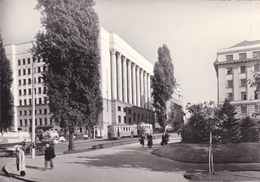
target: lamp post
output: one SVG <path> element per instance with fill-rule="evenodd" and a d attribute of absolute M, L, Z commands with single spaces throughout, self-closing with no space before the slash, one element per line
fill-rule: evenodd
<path fill-rule="evenodd" d="M 34 59 L 32 62 L 32 140 L 31 138 L 32 144 L 31 157 L 34 158 L 35 158 L 35 106 L 34 91 Z"/>

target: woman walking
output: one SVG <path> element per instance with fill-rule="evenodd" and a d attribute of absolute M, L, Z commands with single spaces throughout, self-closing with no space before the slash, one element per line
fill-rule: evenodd
<path fill-rule="evenodd" d="M 142 146 L 143 148 L 144 146 L 144 142 L 145 138 L 144 134 L 142 134 L 140 140 L 139 138 L 140 143 Z"/>
<path fill-rule="evenodd" d="M 16 154 L 15 152 L 16 158 L 17 171 L 21 172 L 20 173 L 20 176 L 23 176 L 21 177 L 25 176 L 26 172 L 25 174 L 25 155 L 23 150 L 19 147 L 16 148 Z"/>

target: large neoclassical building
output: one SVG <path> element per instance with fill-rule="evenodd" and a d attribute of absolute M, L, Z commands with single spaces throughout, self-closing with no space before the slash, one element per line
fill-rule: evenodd
<path fill-rule="evenodd" d="M 101 83 L 100 88 L 102 92 L 103 102 L 103 111 L 100 115 L 98 124 L 95 128 L 95 134 L 99 137 L 107 137 L 107 126 L 112 124 L 119 123 L 136 124 L 143 122 L 154 124 L 155 120 L 154 114 L 151 105 L 151 96 L 150 79 L 153 72 L 153 65 L 116 34 L 108 31 L 101 27 L 99 40 L 101 63 L 100 71 L 101 75 Z M 28 131 L 32 122 L 32 99 L 34 99 L 36 104 L 35 109 L 35 120 L 36 126 L 55 126 L 55 121 L 52 121 L 50 112 L 48 106 L 48 99 L 46 93 L 46 89 L 43 84 L 41 78 L 41 73 L 45 68 L 44 62 L 40 59 L 32 57 L 30 50 L 32 46 L 32 42 L 5 46 L 7 56 L 10 60 L 13 71 L 13 76 L 14 80 L 12 90 L 14 95 L 15 115 L 15 121 L 14 130 L 20 129 Z M 84 127 L 79 127 L 76 131 L 82 133 L 85 131 Z M 35 94 L 32 95 L 33 89 Z"/>

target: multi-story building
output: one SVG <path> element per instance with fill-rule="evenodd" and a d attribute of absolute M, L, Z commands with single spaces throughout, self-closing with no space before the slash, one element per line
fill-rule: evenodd
<path fill-rule="evenodd" d="M 116 34 L 112 32 L 108 32 L 101 27 L 99 40 L 101 63 L 100 69 L 101 77 L 101 82 L 100 87 L 103 99 L 103 111 L 100 115 L 98 125 L 94 127 L 96 136 L 103 137 L 107 137 L 107 126 L 112 124 L 119 123 L 137 124 L 143 122 L 154 124 L 155 120 L 151 105 L 151 101 L 150 78 L 153 73 L 153 65 Z M 41 73 L 45 68 L 44 62 L 40 59 L 31 57 L 32 42 L 5 46 L 7 56 L 10 60 L 13 71 L 13 76 L 14 80 L 12 90 L 14 95 L 15 115 L 15 131 L 18 127 L 23 130 L 28 130 L 32 122 L 32 96 L 33 90 L 36 105 L 35 110 L 35 120 L 36 126 L 48 125 L 55 125 L 55 121 L 51 121 L 51 114 L 48 107 L 48 101 L 46 93 L 46 89 L 41 78 Z M 84 128 L 78 128 L 78 132 L 84 132 Z"/>
<path fill-rule="evenodd" d="M 251 86 L 250 82 L 252 80 L 254 73 L 260 71 L 260 39 L 255 41 L 244 41 L 238 44 L 228 48 L 223 49 L 219 49 L 217 53 L 217 58 L 214 64 L 217 76 L 217 99 L 219 105 L 223 104 L 223 102 L 226 98 L 230 100 L 232 104 L 236 106 L 236 111 L 240 116 L 251 115 L 259 113 L 260 105 L 260 96 L 258 92 L 255 92 L 256 88 Z"/>

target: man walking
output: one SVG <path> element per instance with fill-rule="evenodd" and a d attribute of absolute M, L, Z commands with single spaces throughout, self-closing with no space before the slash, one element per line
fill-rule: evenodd
<path fill-rule="evenodd" d="M 53 158 L 56 157 L 54 150 L 54 148 L 49 145 L 51 144 L 47 143 L 46 145 L 45 156 L 45 169 L 47 169 L 48 165 L 49 162 L 50 164 L 51 169 L 55 168 L 54 167 L 53 162 Z"/>

